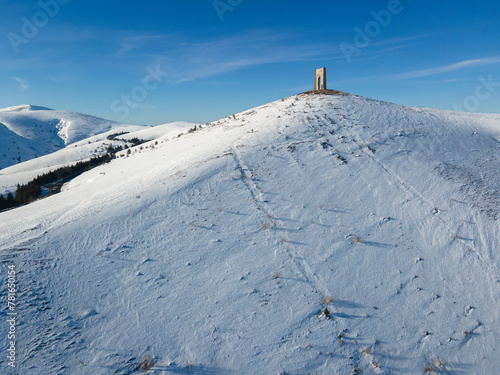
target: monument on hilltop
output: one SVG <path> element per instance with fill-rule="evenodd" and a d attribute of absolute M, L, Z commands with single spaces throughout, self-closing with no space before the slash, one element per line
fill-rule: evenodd
<path fill-rule="evenodd" d="M 320 69 L 316 69 L 315 74 L 314 92 L 315 91 L 322 90 L 326 90 L 327 88 L 326 75 L 326 68 L 324 67 Z"/>
<path fill-rule="evenodd" d="M 325 95 L 346 96 L 350 96 L 351 94 L 337 90 L 332 90 L 327 88 L 327 84 L 326 69 L 325 67 L 315 70 L 315 75 L 314 90 L 304 92 L 303 95 Z"/>

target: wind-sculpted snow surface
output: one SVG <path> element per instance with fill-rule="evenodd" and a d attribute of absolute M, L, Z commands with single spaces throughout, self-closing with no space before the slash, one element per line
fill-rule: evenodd
<path fill-rule="evenodd" d="M 447 374 L 497 374 L 500 367 L 500 295 L 498 191 L 500 116 L 457 113 L 401 106 L 360 97 L 309 94 L 288 98 L 176 135 L 163 136 L 68 182 L 61 193 L 0 215 L 1 272 L 6 276 L 8 264 L 16 264 L 18 278 L 17 370 L 8 369 L 6 356 L 0 358 L 3 373 L 56 374 L 136 374 L 154 364 L 149 374 L 422 374 L 426 371 Z M 8 324 L 0 324 L 0 337 L 7 337 Z"/>

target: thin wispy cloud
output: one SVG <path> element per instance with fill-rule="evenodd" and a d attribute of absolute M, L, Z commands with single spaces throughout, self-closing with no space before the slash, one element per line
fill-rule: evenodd
<path fill-rule="evenodd" d="M 476 66 L 496 64 L 500 64 L 500 57 L 489 57 L 491 58 L 474 59 L 462 61 L 448 65 L 431 68 L 420 70 L 399 74 L 391 76 L 396 79 L 405 80 L 424 77 L 446 73 L 452 72 L 463 69 Z"/>
<path fill-rule="evenodd" d="M 409 80 L 417 78 L 423 78 L 436 75 L 453 72 L 471 67 L 485 65 L 500 64 L 500 57 L 492 57 L 488 58 L 467 60 L 447 65 L 415 71 L 405 73 L 401 73 L 389 75 L 375 75 L 352 78 L 334 81 L 337 83 L 348 84 L 357 84 L 368 81 L 375 82 L 387 83 L 387 80 Z M 475 80 L 464 78 L 452 78 L 448 79 L 442 79 L 438 82 L 444 83 L 467 82 L 475 82 Z M 419 80 L 414 83 L 425 83 L 436 82 L 429 80 Z"/>
<path fill-rule="evenodd" d="M 390 45 L 384 48 L 380 49 L 376 49 L 369 51 L 363 51 L 361 55 L 352 59 L 354 61 L 364 61 L 385 58 L 396 55 L 402 53 L 403 49 L 412 47 L 414 43 L 410 43 L 406 44 L 400 44 Z"/>
<path fill-rule="evenodd" d="M 379 41 L 370 43 L 371 46 L 379 46 L 379 45 L 383 46 L 390 45 L 388 46 L 403 45 L 407 45 L 407 42 L 411 41 L 415 41 L 421 39 L 434 35 L 435 34 L 428 33 L 424 33 L 426 34 L 422 34 L 405 37 L 386 39 Z"/>
<path fill-rule="evenodd" d="M 28 70 L 47 66 L 45 64 L 41 57 L 29 57 L 27 58 L 1 59 L 0 60 L 0 69 L 3 71 L 13 71 Z"/>
<path fill-rule="evenodd" d="M 277 33 L 269 31 L 252 31 L 240 35 L 208 41 L 203 43 L 183 43 L 177 47 L 169 57 L 171 63 L 170 67 L 177 82 L 193 81 L 260 65 L 323 59 L 342 58 L 340 51 L 320 43 L 300 43 L 295 41 L 295 36 L 287 33 Z"/>
<path fill-rule="evenodd" d="M 459 78 L 455 78 L 451 79 L 445 79 L 440 82 L 445 83 L 449 83 L 466 82 L 475 82 L 477 81 L 473 79 Z"/>
<path fill-rule="evenodd" d="M 121 40 L 120 47 L 116 53 L 116 58 L 121 58 L 125 57 L 128 53 L 132 51 L 151 44 L 151 42 L 158 42 L 164 40 L 169 36 L 166 35 L 138 35 L 136 36 L 126 37 Z"/>
<path fill-rule="evenodd" d="M 20 90 L 24 91 L 28 89 L 29 87 L 29 86 L 28 82 L 24 79 L 14 76 L 13 78 L 19 85 Z"/>
<path fill-rule="evenodd" d="M 300 37 L 293 33 L 270 30 L 253 30 L 234 35 L 215 38 L 201 42 L 189 40 L 184 36 L 179 34 L 163 35 L 141 35 L 122 38 L 114 57 L 123 60 L 129 69 L 132 65 L 137 65 L 142 69 L 145 64 L 152 66 L 161 66 L 162 70 L 168 73 L 171 78 L 171 83 L 187 82 L 221 75 L 243 69 L 260 65 L 290 62 L 343 59 L 341 51 L 335 46 L 324 43 L 301 42 Z"/>
<path fill-rule="evenodd" d="M 389 57 L 399 53 L 402 50 L 416 45 L 424 38 L 434 35 L 435 34 L 428 33 L 422 34 L 396 38 L 383 39 L 370 42 L 367 46 L 361 48 L 356 46 L 355 43 L 351 43 L 352 47 L 353 48 L 358 51 L 353 53 L 351 57 L 352 61 L 363 61 Z"/>

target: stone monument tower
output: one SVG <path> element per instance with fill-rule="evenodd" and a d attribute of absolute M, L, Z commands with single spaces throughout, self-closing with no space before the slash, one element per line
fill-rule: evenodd
<path fill-rule="evenodd" d="M 314 89 L 315 91 L 320 90 L 325 90 L 327 89 L 326 72 L 326 68 L 324 67 L 320 69 L 316 69 L 315 74 L 315 78 Z"/>

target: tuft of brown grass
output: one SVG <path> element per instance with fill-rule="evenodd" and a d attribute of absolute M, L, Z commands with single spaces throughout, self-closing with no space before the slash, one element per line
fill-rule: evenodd
<path fill-rule="evenodd" d="M 140 369 L 145 372 L 149 370 L 153 367 L 155 363 L 155 358 L 150 355 L 148 355 L 142 359 L 139 363 L 139 369 Z"/>
<path fill-rule="evenodd" d="M 344 96 L 350 96 L 351 94 L 343 92 L 336 90 L 324 89 L 326 90 L 319 90 L 307 91 L 300 94 L 296 97 L 296 100 L 299 100 L 299 96 L 312 95 L 321 95 L 321 94 L 325 95 Z"/>
<path fill-rule="evenodd" d="M 430 363 L 429 363 L 425 366 L 424 370 L 426 374 L 433 373 L 436 371 L 436 368 L 434 364 Z"/>
<path fill-rule="evenodd" d="M 326 296 L 321 299 L 321 304 L 326 306 L 327 305 L 331 305 L 334 301 L 334 297 L 330 296 Z"/>
<path fill-rule="evenodd" d="M 439 368 L 444 368 L 446 363 L 445 364 L 445 360 L 443 358 L 439 357 L 440 358 L 437 358 L 436 362 L 436 366 Z"/>
<path fill-rule="evenodd" d="M 338 338 L 339 342 L 342 345 L 340 346 L 344 346 L 345 342 L 345 340 L 342 333 L 340 334 L 339 334 L 337 338 Z"/>

